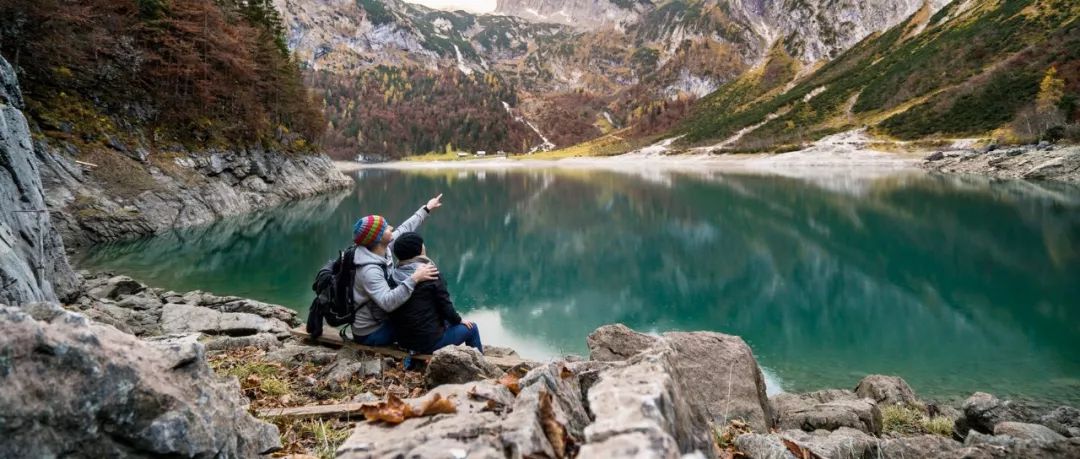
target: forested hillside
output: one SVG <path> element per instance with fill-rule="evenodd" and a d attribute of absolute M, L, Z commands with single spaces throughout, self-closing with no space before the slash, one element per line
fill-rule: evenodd
<path fill-rule="evenodd" d="M 512 115 L 507 107 L 517 104 L 515 88 L 492 73 L 477 73 L 465 74 L 454 68 L 431 70 L 414 67 L 392 67 L 380 66 L 354 77 L 344 76 L 325 71 L 315 73 L 310 80 L 320 92 L 325 103 L 325 112 L 330 122 L 325 145 L 343 157 L 359 154 L 369 156 L 402 156 L 415 152 L 449 151 L 483 145 L 492 150 L 527 151 L 540 140 L 524 122 L 506 122 Z"/>
<path fill-rule="evenodd" d="M 178 144 L 197 148 L 201 146 L 263 145 L 292 150 L 309 150 L 323 132 L 325 121 L 301 81 L 299 71 L 284 41 L 281 18 L 268 0 L 0 0 L 0 52 L 16 67 L 31 120 L 46 135 L 88 146 L 127 143 L 160 146 Z"/>
<path fill-rule="evenodd" d="M 933 15 L 924 9 L 889 31 L 872 36 L 816 71 L 800 79 L 790 57 L 775 49 L 766 63 L 700 101 L 691 117 L 676 132 L 689 144 L 710 144 L 740 134 L 723 145 L 725 149 L 742 150 L 785 148 L 838 131 L 867 126 L 876 134 L 903 140 L 989 136 L 1008 142 L 1051 140 L 1067 136 L 1080 140 L 1077 124 L 1080 113 L 1080 3 L 1069 0 L 1002 0 L 994 1 L 955 1 Z"/>

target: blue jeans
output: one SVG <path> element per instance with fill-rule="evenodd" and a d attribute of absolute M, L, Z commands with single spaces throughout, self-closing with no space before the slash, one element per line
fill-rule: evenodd
<path fill-rule="evenodd" d="M 392 327 L 389 322 L 384 322 L 376 331 L 364 336 L 353 336 L 353 340 L 359 344 L 369 346 L 381 347 L 393 344 L 396 340 L 394 329 Z"/>
<path fill-rule="evenodd" d="M 480 337 L 478 327 L 475 323 L 471 329 L 462 324 L 457 324 L 447 328 L 443 335 L 436 343 L 430 351 L 433 352 L 441 348 L 448 346 L 464 344 L 477 349 L 483 355 L 483 348 Z"/>

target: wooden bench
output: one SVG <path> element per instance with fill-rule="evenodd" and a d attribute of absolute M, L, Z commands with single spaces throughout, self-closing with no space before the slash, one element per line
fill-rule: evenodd
<path fill-rule="evenodd" d="M 326 331 L 314 342 L 334 348 L 346 347 L 360 351 L 368 352 L 392 357 L 398 359 L 404 359 L 408 354 L 408 352 L 396 348 L 368 346 L 349 341 L 343 340 L 336 329 L 327 327 Z M 310 334 L 306 331 L 306 326 L 301 326 L 289 331 L 293 336 L 301 338 L 308 342 L 312 342 Z M 429 362 L 432 356 L 428 354 L 415 354 L 411 358 Z"/>
<path fill-rule="evenodd" d="M 404 359 L 409 353 L 397 348 L 367 346 L 349 341 L 342 340 L 336 329 L 327 327 L 326 331 L 314 342 L 334 348 L 346 347 L 360 351 L 368 352 L 400 359 Z M 506 357 L 484 356 L 486 361 L 505 371 L 524 362 L 520 357 L 514 356 Z M 291 330 L 291 334 L 308 342 L 312 340 L 304 325 Z M 427 362 L 433 357 L 429 354 L 414 354 L 411 358 Z"/>

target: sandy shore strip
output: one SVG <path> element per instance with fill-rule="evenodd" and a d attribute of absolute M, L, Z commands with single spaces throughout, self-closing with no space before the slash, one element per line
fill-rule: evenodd
<path fill-rule="evenodd" d="M 363 169 L 390 169 L 405 170 L 428 169 L 477 169 L 555 168 L 600 169 L 619 171 L 661 170 L 665 171 L 716 172 L 748 172 L 786 175 L 794 173 L 837 171 L 878 175 L 885 173 L 917 170 L 925 153 L 900 154 L 873 150 L 867 147 L 869 140 L 858 132 L 848 132 L 824 138 L 808 148 L 792 152 L 776 154 L 736 154 L 680 153 L 670 150 L 671 139 L 622 155 L 602 157 L 574 157 L 554 160 L 521 158 L 490 158 L 453 161 L 398 161 L 382 163 L 360 163 L 348 161 L 339 161 L 335 163 L 342 172 L 351 172 Z"/>

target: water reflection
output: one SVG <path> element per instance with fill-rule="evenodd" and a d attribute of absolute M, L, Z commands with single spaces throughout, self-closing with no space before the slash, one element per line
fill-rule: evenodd
<path fill-rule="evenodd" d="M 377 211 L 398 222 L 434 193 L 446 192 L 446 205 L 423 228 L 432 255 L 440 264 L 459 308 L 480 319 L 490 344 L 515 344 L 525 354 L 584 353 L 584 336 L 599 325 L 618 321 L 643 330 L 713 330 L 744 335 L 762 361 L 792 390 L 850 386 L 868 372 L 902 374 L 920 391 L 943 397 L 957 397 L 978 389 L 1045 399 L 1080 401 L 1080 303 L 1080 192 L 1074 187 L 900 174 L 872 178 L 822 174 L 805 177 L 735 175 L 707 170 L 638 173 L 579 170 L 428 170 L 414 171 L 362 171 L 351 194 L 300 203 L 258 215 L 140 241 L 94 248 L 81 265 L 110 267 L 174 289 L 198 288 L 253 297 L 304 309 L 313 270 L 349 239 L 350 224 L 360 215 Z"/>

